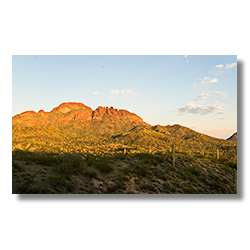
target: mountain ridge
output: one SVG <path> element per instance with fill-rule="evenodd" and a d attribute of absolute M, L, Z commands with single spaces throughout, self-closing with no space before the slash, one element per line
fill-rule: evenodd
<path fill-rule="evenodd" d="M 70 126 L 74 127 L 78 122 L 83 128 L 85 124 L 86 129 L 93 127 L 93 122 L 97 122 L 101 128 L 108 126 L 109 130 L 112 126 L 116 126 L 123 123 L 127 124 L 132 122 L 134 126 L 128 126 L 128 129 L 124 129 L 127 131 L 121 131 L 118 129 L 116 134 L 128 133 L 128 132 L 136 127 L 142 125 L 152 129 L 157 132 L 164 134 L 174 133 L 178 133 L 178 131 L 183 134 L 187 133 L 184 130 L 194 131 L 195 133 L 213 138 L 218 139 L 218 138 L 206 135 L 202 133 L 197 132 L 187 127 L 177 124 L 170 126 L 169 124 L 164 126 L 162 125 L 151 125 L 143 121 L 143 119 L 136 114 L 128 111 L 124 109 L 117 109 L 112 107 L 105 107 L 99 106 L 94 110 L 86 105 L 82 103 L 78 102 L 64 102 L 55 107 L 50 111 L 46 112 L 42 109 L 37 112 L 31 110 L 22 112 L 22 113 L 14 115 L 12 118 L 12 125 L 25 125 L 29 127 L 34 127 L 42 125 L 55 127 L 71 125 Z M 237 132 L 230 137 L 225 140 L 233 141 L 237 141 Z"/>
<path fill-rule="evenodd" d="M 237 143 L 237 133 L 236 131 L 233 135 L 226 139 L 227 140 L 232 141 L 236 141 Z"/>

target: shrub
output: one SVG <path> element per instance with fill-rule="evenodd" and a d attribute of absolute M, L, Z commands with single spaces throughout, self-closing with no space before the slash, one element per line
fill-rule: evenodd
<path fill-rule="evenodd" d="M 232 174 L 233 172 L 233 168 L 229 166 L 225 165 L 222 165 L 222 168 L 227 172 Z"/>
<path fill-rule="evenodd" d="M 60 160 L 58 158 L 51 154 L 47 153 L 41 153 L 43 154 L 39 154 L 32 157 L 33 161 L 34 161 L 39 164 L 41 164 L 45 166 L 54 166 L 60 163 Z"/>
<path fill-rule="evenodd" d="M 25 172 L 25 171 L 24 167 L 18 164 L 14 161 L 12 161 L 12 166 L 14 171 L 15 170 L 17 172 Z"/>
<path fill-rule="evenodd" d="M 34 184 L 35 183 L 34 179 L 36 176 L 40 171 L 40 170 L 38 171 L 32 176 L 28 178 L 28 179 L 25 183 L 18 187 L 17 192 L 17 194 L 25 194 L 29 192 L 31 188 Z"/>
<path fill-rule="evenodd" d="M 133 168 L 132 172 L 133 170 L 133 174 L 134 173 L 138 176 L 140 176 L 145 177 L 149 175 L 150 173 L 148 169 L 148 166 L 146 165 L 144 166 L 135 166 L 135 168 Z"/>
<path fill-rule="evenodd" d="M 83 175 L 88 178 L 90 179 L 95 178 L 97 178 L 97 173 L 91 170 L 87 170 L 85 171 L 84 171 Z"/>
<path fill-rule="evenodd" d="M 191 187 L 183 187 L 183 190 L 185 194 L 194 194 L 198 192 L 193 188 Z"/>
<path fill-rule="evenodd" d="M 134 180 L 135 184 L 140 185 L 141 183 L 141 179 L 136 179 Z"/>
<path fill-rule="evenodd" d="M 106 174 L 111 172 L 115 170 L 114 169 L 110 164 L 105 165 L 101 164 L 98 164 L 97 169 L 102 173 L 106 173 Z"/>
<path fill-rule="evenodd" d="M 54 187 L 63 186 L 65 186 L 66 180 L 65 176 L 61 175 L 57 175 L 59 176 L 50 176 L 49 179 L 50 184 Z"/>
<path fill-rule="evenodd" d="M 198 176 L 202 173 L 201 170 L 195 167 L 190 167 L 186 170 L 188 171 L 193 174 L 193 175 Z"/>
<path fill-rule="evenodd" d="M 109 194 L 114 193 L 116 194 L 123 193 L 124 189 L 125 191 L 127 187 L 126 188 L 126 184 L 121 182 L 122 183 L 116 183 L 112 185 L 107 187 L 106 193 Z"/>

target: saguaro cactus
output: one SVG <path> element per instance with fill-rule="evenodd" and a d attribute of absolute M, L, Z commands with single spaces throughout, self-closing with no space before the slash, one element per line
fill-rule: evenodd
<path fill-rule="evenodd" d="M 173 158 L 172 165 L 175 169 L 175 145 L 173 142 L 172 147 L 172 154 Z"/>
<path fill-rule="evenodd" d="M 235 168 L 234 170 L 234 191 L 236 195 L 237 193 L 237 172 Z"/>
<path fill-rule="evenodd" d="M 217 159 L 219 159 L 219 149 L 217 149 Z"/>
<path fill-rule="evenodd" d="M 126 154 L 126 148 L 124 148 L 124 154 Z"/>

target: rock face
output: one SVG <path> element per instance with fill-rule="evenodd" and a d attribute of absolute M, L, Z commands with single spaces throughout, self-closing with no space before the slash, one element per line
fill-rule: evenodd
<path fill-rule="evenodd" d="M 18 117 L 32 114 L 36 114 L 36 112 L 34 111 L 26 111 L 24 112 L 20 113 L 22 114 L 18 114 L 14 116 L 13 117 L 13 118 L 17 118 Z"/>
<path fill-rule="evenodd" d="M 81 103 L 71 102 L 65 102 L 67 103 L 63 103 L 58 106 L 59 107 L 54 108 L 51 112 L 66 113 L 71 112 L 69 111 L 80 109 L 84 109 L 88 110 L 92 112 L 92 109 L 89 107 Z"/>
<path fill-rule="evenodd" d="M 119 110 L 112 107 L 104 107 L 100 106 L 95 110 L 93 110 L 89 107 L 81 103 L 71 102 L 65 102 L 54 108 L 49 112 L 44 112 L 44 110 L 41 110 L 37 113 L 33 111 L 27 111 L 20 114 L 16 115 L 12 118 L 12 124 L 15 125 L 28 126 L 32 127 L 39 126 L 48 126 L 53 127 L 66 126 L 70 126 L 79 128 L 79 125 L 84 127 L 86 129 L 94 129 L 94 127 L 107 132 L 106 128 L 110 129 L 115 124 L 116 128 L 119 129 L 119 126 L 130 128 L 137 125 L 146 125 L 150 126 L 143 121 L 139 116 L 126 110 Z"/>
<path fill-rule="evenodd" d="M 105 116 L 114 117 L 118 118 L 124 116 L 129 116 L 142 121 L 142 119 L 138 116 L 137 115 L 126 110 L 121 110 L 115 109 L 111 106 L 110 108 L 106 107 L 107 108 L 99 106 L 96 110 L 94 110 L 92 114 L 92 118 L 96 120 L 101 119 Z"/>
<path fill-rule="evenodd" d="M 237 132 L 235 133 L 230 137 L 226 140 L 234 141 L 237 141 Z"/>

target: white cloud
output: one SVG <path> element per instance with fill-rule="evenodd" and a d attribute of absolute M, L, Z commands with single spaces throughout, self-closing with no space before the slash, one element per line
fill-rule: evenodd
<path fill-rule="evenodd" d="M 237 66 L 237 63 L 233 63 L 229 64 L 226 64 L 226 67 L 224 68 L 229 69 Z"/>
<path fill-rule="evenodd" d="M 216 68 L 220 68 L 223 69 L 224 67 L 224 65 L 222 64 L 218 64 L 220 65 L 215 65 Z"/>
<path fill-rule="evenodd" d="M 194 81 L 192 87 L 195 88 L 197 87 L 195 82 Z"/>
<path fill-rule="evenodd" d="M 219 81 L 217 77 L 216 77 L 212 79 L 209 77 L 204 77 L 204 80 L 203 78 L 201 82 L 202 84 L 211 83 L 217 83 Z"/>
<path fill-rule="evenodd" d="M 187 55 L 183 56 L 186 58 L 189 56 Z"/>
<path fill-rule="evenodd" d="M 210 83 L 217 83 L 218 82 L 218 78 L 216 77 L 214 78 L 211 80 L 210 79 Z"/>
<path fill-rule="evenodd" d="M 113 90 L 109 93 L 114 94 L 119 94 L 120 91 L 118 90 Z"/>
<path fill-rule="evenodd" d="M 178 109 L 179 113 L 179 115 L 183 115 L 188 113 L 193 114 L 205 115 L 209 115 L 209 114 L 218 112 L 224 109 L 222 107 L 225 105 L 223 104 L 219 104 L 207 105 L 203 106 L 201 105 L 197 105 L 192 101 L 189 102 L 185 105 L 187 106 Z"/>
<path fill-rule="evenodd" d="M 189 63 L 191 61 L 187 60 L 186 63 Z"/>
<path fill-rule="evenodd" d="M 224 69 L 230 69 L 237 66 L 237 65 L 236 61 L 235 63 L 228 64 L 227 63 L 225 67 L 223 64 L 215 65 L 215 68 Z"/>
<path fill-rule="evenodd" d="M 210 94 L 208 93 L 204 93 L 200 95 L 197 97 L 198 98 L 193 101 L 202 100 L 200 99 L 204 100 L 207 99 L 208 96 L 209 98 Z"/>
<path fill-rule="evenodd" d="M 98 91 L 94 91 L 94 94 L 97 95 L 100 93 Z"/>

